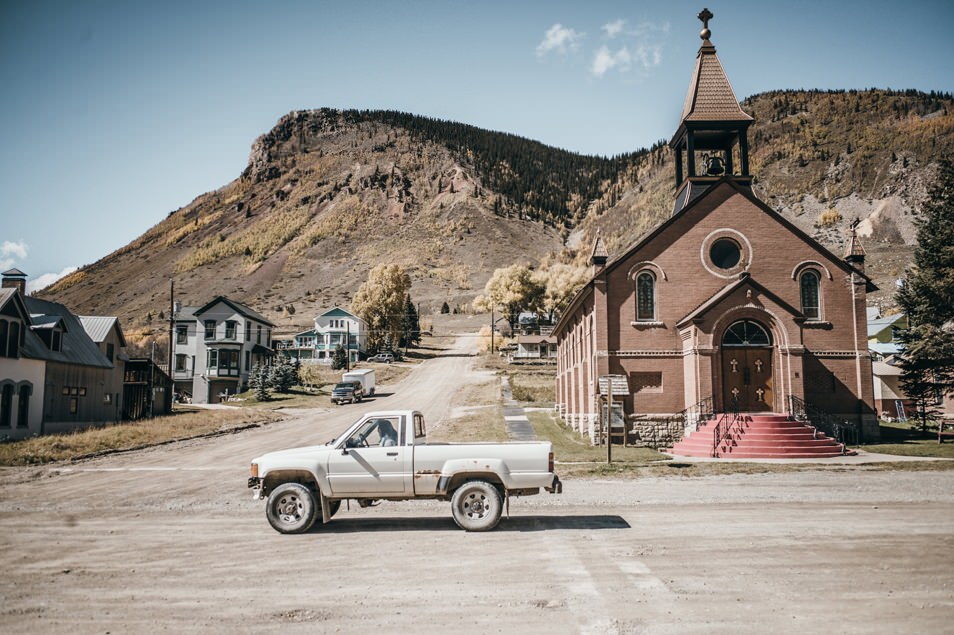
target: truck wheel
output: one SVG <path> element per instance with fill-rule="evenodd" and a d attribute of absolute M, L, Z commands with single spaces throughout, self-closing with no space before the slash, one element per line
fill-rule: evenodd
<path fill-rule="evenodd" d="M 467 531 L 487 531 L 493 529 L 499 522 L 502 511 L 501 499 L 500 494 L 496 487 L 484 481 L 468 481 L 456 490 L 451 501 L 453 517 L 458 526 Z"/>
<path fill-rule="evenodd" d="M 307 532 L 320 515 L 315 495 L 306 487 L 297 483 L 285 483 L 276 487 L 269 496 L 266 505 L 266 516 L 271 526 L 280 533 L 287 534 L 297 534 Z"/>

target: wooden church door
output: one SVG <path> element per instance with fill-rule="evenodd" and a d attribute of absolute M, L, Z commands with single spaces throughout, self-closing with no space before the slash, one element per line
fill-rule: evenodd
<path fill-rule="evenodd" d="M 723 402 L 725 410 L 731 410 L 734 403 L 741 412 L 771 411 L 774 403 L 773 384 L 773 350 L 768 332 L 758 323 L 748 320 L 742 320 L 731 325 L 723 337 L 722 356 L 722 372 Z"/>

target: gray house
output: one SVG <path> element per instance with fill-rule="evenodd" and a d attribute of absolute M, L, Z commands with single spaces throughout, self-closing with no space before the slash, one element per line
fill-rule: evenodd
<path fill-rule="evenodd" d="M 87 331 L 82 320 L 61 304 L 24 296 L 26 274 L 14 269 L 3 273 L 3 285 L 0 289 L 0 378 L 0 436 L 15 439 L 55 432 L 63 432 L 121 421 L 125 356 L 125 340 L 116 318 L 86 318 L 101 341 L 96 343 Z"/>
<path fill-rule="evenodd" d="M 176 391 L 191 399 L 193 403 L 218 403 L 247 388 L 250 369 L 258 364 L 267 362 L 274 353 L 270 346 L 274 324 L 248 306 L 219 295 L 204 306 L 183 308 L 175 318 L 174 352 L 172 373 Z"/>

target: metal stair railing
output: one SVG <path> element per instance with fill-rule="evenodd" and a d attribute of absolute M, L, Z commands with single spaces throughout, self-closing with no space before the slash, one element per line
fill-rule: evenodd
<path fill-rule="evenodd" d="M 684 435 L 694 431 L 698 431 L 700 424 L 712 418 L 714 413 L 713 410 L 713 400 L 711 396 L 703 399 L 689 407 L 672 416 L 670 420 L 681 422 L 684 431 Z"/>
<path fill-rule="evenodd" d="M 718 458 L 720 454 L 719 448 L 722 443 L 731 437 L 733 427 L 738 424 L 741 432 L 742 417 L 740 416 L 737 399 L 733 399 L 728 410 L 721 415 L 713 430 L 713 439 L 711 453 L 711 457 Z"/>
<path fill-rule="evenodd" d="M 820 430 L 841 444 L 842 454 L 847 453 L 847 444 L 858 444 L 858 429 L 855 423 L 845 420 L 839 420 L 830 414 L 813 406 L 813 405 L 794 395 L 790 395 L 788 402 L 789 407 L 788 416 L 794 420 L 811 424 L 815 428 L 817 437 L 817 430 Z"/>

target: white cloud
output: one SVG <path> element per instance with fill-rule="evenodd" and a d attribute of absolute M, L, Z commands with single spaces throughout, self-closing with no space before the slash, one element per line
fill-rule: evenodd
<path fill-rule="evenodd" d="M 611 39 L 615 37 L 621 33 L 625 26 L 625 20 L 621 19 L 602 25 L 602 30 L 606 33 L 607 37 Z"/>
<path fill-rule="evenodd" d="M 12 268 L 18 260 L 24 260 L 27 256 L 28 246 L 23 242 L 13 242 L 6 240 L 0 244 L 0 270 L 6 270 Z"/>
<path fill-rule="evenodd" d="M 624 46 L 615 52 L 611 52 L 608 47 L 602 46 L 596 52 L 591 69 L 591 71 L 596 77 L 601 77 L 607 72 L 615 68 L 620 72 L 625 72 L 630 69 L 632 61 L 632 56 L 628 48 Z"/>
<path fill-rule="evenodd" d="M 660 45 L 646 44 L 642 44 L 637 47 L 635 56 L 642 68 L 647 71 L 662 64 L 662 48 Z"/>
<path fill-rule="evenodd" d="M 551 52 L 557 52 L 561 54 L 565 54 L 570 51 L 574 51 L 578 49 L 585 34 L 575 31 L 574 29 L 565 27 L 561 24 L 555 23 L 546 32 L 543 39 L 536 48 L 536 54 L 541 57 L 546 55 Z"/>
<path fill-rule="evenodd" d="M 76 271 L 79 268 L 75 266 L 68 266 L 58 273 L 49 273 L 43 274 L 34 279 L 27 281 L 26 290 L 28 294 L 42 289 L 52 284 L 58 280 Z"/>

